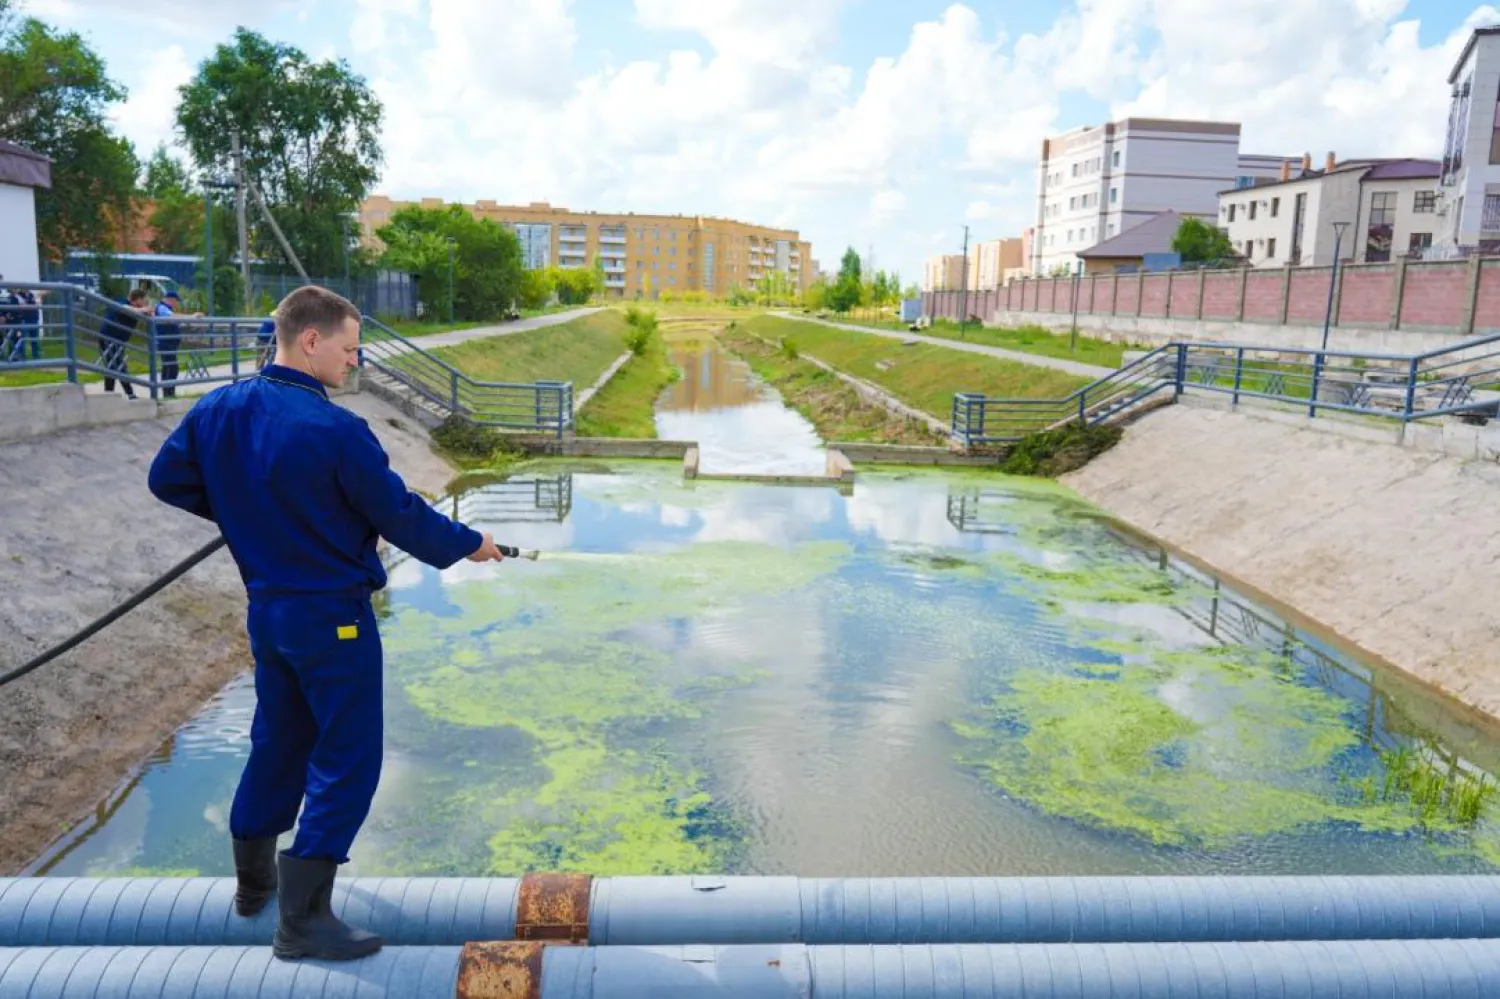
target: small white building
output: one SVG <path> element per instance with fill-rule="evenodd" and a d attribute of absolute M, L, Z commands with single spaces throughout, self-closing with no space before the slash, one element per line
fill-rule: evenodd
<path fill-rule="evenodd" d="M 1285 158 L 1241 153 L 1239 123 L 1129 117 L 1121 121 L 1081 128 L 1044 140 L 1040 157 L 1037 219 L 1027 264 L 1036 276 L 1074 267 L 1079 253 L 1169 211 L 1211 222 L 1216 218 L 1218 192 L 1232 186 L 1245 186 L 1277 176 Z"/>
<path fill-rule="evenodd" d="M 1360 160 L 1337 163 L 1331 152 L 1322 170 L 1310 170 L 1310 157 L 1304 156 L 1300 171 L 1285 170 L 1278 181 L 1221 192 L 1218 226 L 1226 232 L 1236 251 L 1255 267 L 1325 266 L 1331 263 L 1337 242 L 1341 261 L 1382 262 L 1404 256 L 1421 257 L 1432 244 L 1439 220 L 1436 213 L 1440 163 L 1428 159 Z M 1347 222 L 1341 242 L 1336 239 L 1335 222 Z"/>
<path fill-rule="evenodd" d="M 7 141 L 0 140 L 0 277 L 9 282 L 39 281 L 40 275 L 34 192 L 39 189 L 48 190 L 51 186 L 51 163 L 48 158 Z"/>
<path fill-rule="evenodd" d="M 1440 199 L 1436 212 L 1442 224 L 1429 257 L 1457 256 L 1465 252 L 1500 253 L 1500 24 L 1474 30 L 1448 78 L 1451 97 L 1443 159 L 1441 165 Z"/>

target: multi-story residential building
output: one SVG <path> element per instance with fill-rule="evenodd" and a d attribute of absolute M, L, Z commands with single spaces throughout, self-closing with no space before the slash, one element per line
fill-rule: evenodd
<path fill-rule="evenodd" d="M 1448 78 L 1451 98 L 1440 180 L 1440 197 L 1436 212 L 1441 224 L 1428 257 L 1443 257 L 1475 252 L 1490 254 L 1500 253 L 1500 24 L 1474 30 Z"/>
<path fill-rule="evenodd" d="M 938 254 L 928 258 L 925 265 L 922 289 L 928 291 L 959 290 L 964 286 L 964 256 L 960 254 Z"/>
<path fill-rule="evenodd" d="M 1077 253 L 1167 211 L 1211 221 L 1217 217 L 1217 194 L 1228 186 L 1248 186 L 1276 176 L 1283 158 L 1239 153 L 1240 127 L 1238 123 L 1128 117 L 1121 121 L 1080 128 L 1042 141 L 1037 218 L 1029 262 L 1032 273 L 1039 276 L 1076 265 Z"/>
<path fill-rule="evenodd" d="M 1436 225 L 1437 187 L 1442 164 L 1432 160 L 1355 160 L 1339 163 L 1331 152 L 1322 170 L 1312 171 L 1310 157 L 1305 155 L 1297 171 L 1286 163 L 1279 181 L 1221 192 L 1218 226 L 1225 231 L 1237 252 L 1256 267 L 1272 267 L 1331 264 L 1337 243 L 1340 259 L 1361 262 L 1384 262 L 1400 256 L 1422 255 L 1433 242 Z M 1337 239 L 1334 223 L 1346 223 L 1342 239 Z"/>
<path fill-rule="evenodd" d="M 538 202 L 525 206 L 505 206 L 482 200 L 465 207 L 477 217 L 490 219 L 513 229 L 521 243 L 524 267 L 535 268 L 553 265 L 566 268 L 591 266 L 599 259 L 606 290 L 620 297 L 656 298 L 663 292 L 701 291 L 717 296 L 757 286 L 765 275 L 783 274 L 794 291 L 803 292 L 815 279 L 810 247 L 794 230 L 780 230 L 707 216 L 646 215 L 575 212 Z M 379 246 L 375 232 L 400 209 L 416 203 L 425 208 L 445 207 L 439 198 L 403 203 L 377 194 L 361 205 L 361 228 L 366 245 Z"/>
<path fill-rule="evenodd" d="M 969 247 L 968 286 L 971 290 L 987 290 L 1003 286 L 1009 274 L 1014 275 L 1023 265 L 1023 246 L 1020 237 L 974 243 Z"/>

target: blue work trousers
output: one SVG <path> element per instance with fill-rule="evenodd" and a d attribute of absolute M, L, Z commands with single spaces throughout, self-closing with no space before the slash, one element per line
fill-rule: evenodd
<path fill-rule="evenodd" d="M 297 825 L 297 835 L 287 852 L 295 857 L 346 862 L 352 842 L 367 815 L 380 778 L 383 750 L 382 646 L 369 598 L 319 597 L 251 600 L 247 629 L 254 661 L 257 704 L 251 728 L 251 751 L 233 801 L 229 827 L 234 838 L 248 839 L 279 835 Z"/>

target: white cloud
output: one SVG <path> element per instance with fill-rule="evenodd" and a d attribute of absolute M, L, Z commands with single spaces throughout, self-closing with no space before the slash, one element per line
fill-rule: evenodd
<path fill-rule="evenodd" d="M 237 25 L 253 26 L 265 22 L 281 9 L 291 5 L 291 0 L 218 0 L 214 3 L 205 3 L 200 0 L 133 0 L 129 4 L 116 0 L 20 0 L 21 13 L 72 28 L 90 29 L 98 25 L 103 17 L 121 17 L 144 24 L 152 30 L 178 34 L 226 34 Z"/>
<path fill-rule="evenodd" d="M 414 20 L 420 16 L 422 11 L 422 0 L 355 0 L 355 9 L 350 28 L 351 43 L 356 52 L 377 52 L 395 40 L 391 31 L 392 27 L 399 25 L 399 19 Z"/>
<path fill-rule="evenodd" d="M 895 218 L 905 211 L 908 201 L 906 195 L 899 190 L 888 189 L 877 192 L 871 201 L 870 214 L 872 221 L 879 223 Z"/>
<path fill-rule="evenodd" d="M 191 79 L 194 69 L 182 47 L 174 44 L 155 52 L 143 76 L 127 87 L 129 93 L 126 101 L 113 109 L 110 116 L 119 134 L 130 140 L 144 161 L 160 142 L 174 147 L 175 110 L 179 99 L 178 88 Z"/>

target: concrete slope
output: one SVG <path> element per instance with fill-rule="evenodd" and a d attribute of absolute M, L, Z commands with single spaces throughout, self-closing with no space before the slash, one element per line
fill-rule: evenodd
<path fill-rule="evenodd" d="M 79 647 L 0 690 L 0 875 L 15 873 L 71 823 L 93 811 L 128 771 L 151 753 L 234 675 L 250 665 L 244 633 L 245 596 L 237 571 L 223 549 L 137 609 Z M 72 430 L 0 445 L 0 673 L 74 634 L 217 534 L 212 526 L 155 501 L 145 485 L 150 461 L 178 417 Z M 392 455 L 393 466 L 419 491 L 438 495 L 454 472 L 427 451 L 424 433 L 379 400 L 361 395 L 338 399 L 365 417 Z"/>
<path fill-rule="evenodd" d="M 1500 465 L 1352 439 L 1306 423 L 1290 424 L 1238 413 L 1177 406 L 1155 412 L 1128 428 L 1121 443 L 1063 481 L 1128 522 L 1267 593 L 1410 674 L 1494 716 L 1500 717 L 1500 620 L 1495 611 L 1495 594 L 1500 591 L 1500 519 L 1494 515 L 1500 490 Z"/>

